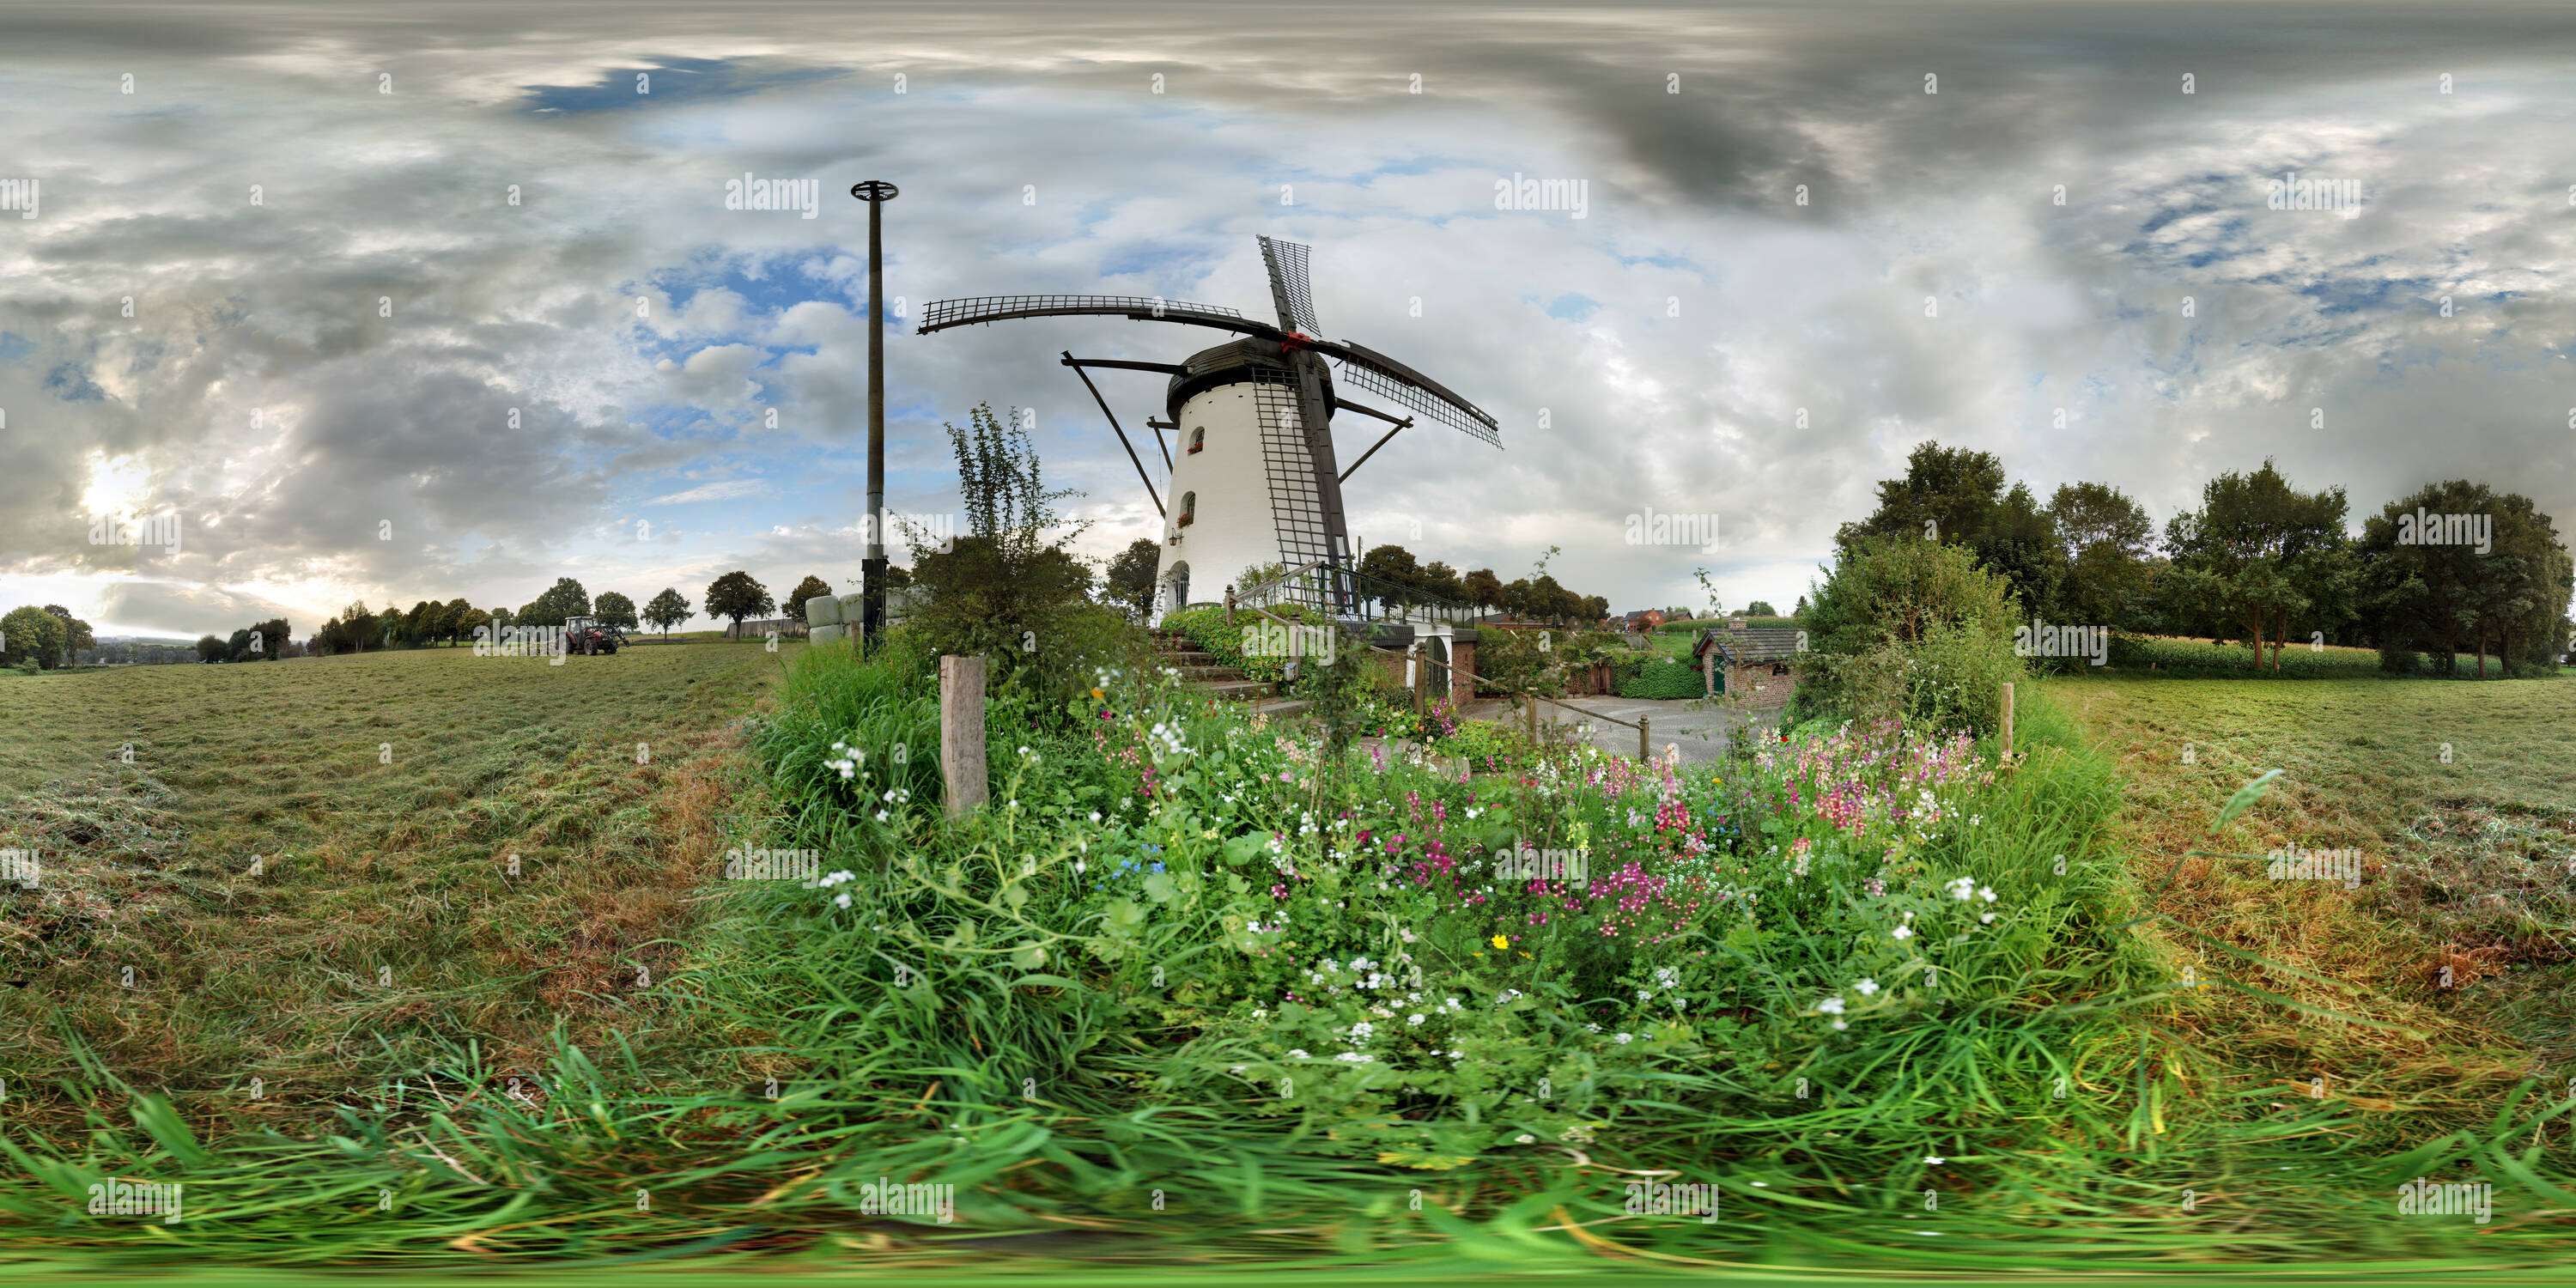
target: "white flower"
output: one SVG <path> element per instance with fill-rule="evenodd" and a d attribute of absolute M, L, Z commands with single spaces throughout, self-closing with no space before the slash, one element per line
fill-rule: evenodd
<path fill-rule="evenodd" d="M 1996 914 L 1990 912 L 1982 914 L 1980 918 L 1981 923 L 1991 924 L 1996 918 Z"/>
<path fill-rule="evenodd" d="M 1528 1134 L 1522 1134 L 1515 1137 L 1515 1143 L 1533 1143 L 1534 1137 Z"/>
<path fill-rule="evenodd" d="M 1301 1059 L 1308 1058 L 1308 1053 L 1302 1049 L 1292 1049 L 1288 1054 L 1292 1057 Z"/>
<path fill-rule="evenodd" d="M 1903 926 L 1899 926 L 1893 933 L 1893 937 L 1900 941 L 1911 937 L 1912 932 L 1909 927 Z"/>
<path fill-rule="evenodd" d="M 1619 1044 L 1627 1044 L 1633 1040 L 1633 1035 L 1624 1032 L 1615 1035 L 1614 1041 Z"/>
<path fill-rule="evenodd" d="M 1831 1015 L 1840 1015 L 1845 1009 L 1845 1004 L 1840 997 L 1830 997 L 1818 1003 L 1817 1008 L 1819 1012 Z"/>
<path fill-rule="evenodd" d="M 1832 1021 L 1831 1027 L 1836 1030 L 1844 1030 L 1848 1028 L 1848 1022 L 1838 1018 Z"/>
<path fill-rule="evenodd" d="M 1425 1016 L 1419 1012 L 1408 1016 L 1408 1025 L 1419 1025 L 1424 1022 Z"/>
<path fill-rule="evenodd" d="M 1854 985 L 1855 990 L 1866 997 L 1874 994 L 1879 988 L 1874 979 L 1864 978 Z"/>
<path fill-rule="evenodd" d="M 875 814 L 876 821 L 883 823 L 889 820 L 889 815 L 887 811 L 881 810 Z"/>
<path fill-rule="evenodd" d="M 852 902 L 850 894 L 845 891 L 835 896 L 834 903 L 841 908 L 849 908 Z"/>
<path fill-rule="evenodd" d="M 1947 1160 L 1939 1156 L 1926 1156 L 1923 1162 L 1929 1165 L 1940 1165 L 1945 1164 Z"/>
<path fill-rule="evenodd" d="M 1979 898 L 1988 903 L 1995 902 L 1997 898 L 1996 893 L 1989 887 L 1980 887 L 1977 893 Z"/>

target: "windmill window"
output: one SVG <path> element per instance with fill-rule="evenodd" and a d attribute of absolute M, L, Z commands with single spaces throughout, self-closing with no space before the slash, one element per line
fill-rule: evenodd
<path fill-rule="evenodd" d="M 1195 492 L 1185 492 L 1182 498 L 1177 524 L 1182 527 L 1190 526 L 1194 522 L 1195 500 Z"/>
<path fill-rule="evenodd" d="M 1188 454 L 1196 454 L 1204 448 L 1204 426 L 1193 428 L 1187 451 Z"/>

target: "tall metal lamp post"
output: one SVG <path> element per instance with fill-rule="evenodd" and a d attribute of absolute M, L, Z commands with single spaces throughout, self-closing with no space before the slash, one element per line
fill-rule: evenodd
<path fill-rule="evenodd" d="M 884 545 L 884 379 L 883 336 L 884 310 L 881 269 L 881 205 L 899 195 L 895 184 L 872 180 L 853 185 L 851 196 L 869 205 L 868 250 L 869 311 L 868 354 L 867 546 L 863 561 L 862 654 L 873 653 L 879 642 L 885 615 L 885 581 L 888 566 Z"/>

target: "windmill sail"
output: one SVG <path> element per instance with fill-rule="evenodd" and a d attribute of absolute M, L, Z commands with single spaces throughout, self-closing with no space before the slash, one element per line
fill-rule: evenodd
<path fill-rule="evenodd" d="M 1310 336 L 1318 335 L 1320 331 L 1312 306 L 1308 272 L 1309 249 L 1306 245 L 1258 236 L 1278 319 L 1285 330 Z"/>

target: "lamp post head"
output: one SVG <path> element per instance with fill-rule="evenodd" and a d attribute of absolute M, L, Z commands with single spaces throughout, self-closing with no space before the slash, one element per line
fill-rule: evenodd
<path fill-rule="evenodd" d="M 876 180 L 870 180 L 855 184 L 850 191 L 853 198 L 873 204 L 893 199 L 899 194 L 897 187 L 892 183 Z"/>

